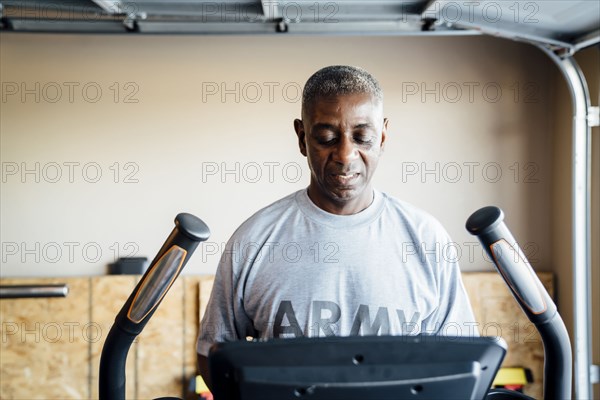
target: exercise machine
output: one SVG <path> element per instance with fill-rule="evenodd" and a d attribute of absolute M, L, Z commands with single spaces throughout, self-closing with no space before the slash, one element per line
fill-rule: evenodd
<path fill-rule="evenodd" d="M 391 399 L 404 398 L 427 399 L 444 398 L 501 400 L 530 398 L 524 394 L 502 389 L 489 389 L 506 352 L 506 343 L 500 338 L 429 336 L 367 336 L 359 337 L 303 338 L 220 343 L 213 346 L 208 357 L 215 399 L 352 399 Z M 571 349 L 567 331 L 554 303 L 536 275 L 505 223 L 503 211 L 496 207 L 483 207 L 467 220 L 466 229 L 478 238 L 524 312 L 539 331 L 544 345 L 544 399 L 567 399 L 571 397 L 572 361 Z M 135 337 L 139 335 L 200 242 L 207 240 L 210 234 L 208 227 L 199 219 L 190 214 L 179 214 L 175 220 L 176 226 L 117 316 L 104 344 L 100 364 L 100 400 L 120 400 L 125 398 L 125 364 L 128 351 Z"/>

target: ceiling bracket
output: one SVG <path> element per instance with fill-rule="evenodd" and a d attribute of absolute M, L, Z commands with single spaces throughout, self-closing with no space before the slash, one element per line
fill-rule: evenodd
<path fill-rule="evenodd" d="M 275 21 L 276 24 L 275 27 L 276 32 L 281 33 L 287 33 L 288 31 L 288 25 L 284 19 L 282 18 L 280 18 Z"/>
<path fill-rule="evenodd" d="M 132 12 L 127 14 L 122 22 L 127 31 L 132 32 L 137 32 L 139 31 L 139 27 L 137 21 L 140 20 L 145 20 L 147 16 L 146 13 L 140 13 Z"/>
<path fill-rule="evenodd" d="M 598 106 L 591 106 L 589 107 L 588 108 L 587 117 L 588 125 L 591 127 L 596 127 L 600 126 L 600 107 Z"/>
<path fill-rule="evenodd" d="M 435 24 L 437 20 L 436 18 L 432 18 L 426 17 L 421 20 L 422 22 L 421 32 L 422 31 L 431 31 L 435 30 L 434 28 L 434 24 Z"/>

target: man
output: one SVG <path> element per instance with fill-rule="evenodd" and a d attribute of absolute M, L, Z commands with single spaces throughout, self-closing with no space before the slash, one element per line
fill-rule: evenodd
<path fill-rule="evenodd" d="M 307 158 L 311 173 L 309 186 L 282 199 L 257 212 L 240 226 L 229 241 L 219 264 L 210 300 L 202 323 L 197 347 L 201 372 L 209 384 L 206 357 L 212 343 L 249 337 L 258 338 L 341 335 L 399 335 L 430 334 L 475 335 L 473 314 L 462 283 L 456 255 L 448 252 L 450 240 L 442 226 L 432 217 L 421 210 L 373 189 L 371 181 L 385 145 L 388 121 L 383 115 L 383 95 L 378 83 L 370 74 L 358 67 L 332 66 L 321 69 L 309 78 L 303 91 L 302 118 L 294 121 L 300 152 Z"/>

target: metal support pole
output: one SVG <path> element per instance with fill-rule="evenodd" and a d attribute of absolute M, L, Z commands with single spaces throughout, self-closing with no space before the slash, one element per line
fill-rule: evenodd
<path fill-rule="evenodd" d="M 544 45 L 538 45 L 556 64 L 566 80 L 572 97 L 573 111 L 572 188 L 572 221 L 573 237 L 572 237 L 574 316 L 574 381 L 575 395 L 577 399 L 590 399 L 592 392 L 590 375 L 591 366 L 591 232 L 591 130 L 589 125 L 588 116 L 590 105 L 590 98 L 586 80 L 574 58 L 568 53 L 562 58 Z"/>
<path fill-rule="evenodd" d="M 66 284 L 31 284 L 29 285 L 0 285 L 0 299 L 36 298 L 61 297 L 66 297 L 70 291 Z"/>

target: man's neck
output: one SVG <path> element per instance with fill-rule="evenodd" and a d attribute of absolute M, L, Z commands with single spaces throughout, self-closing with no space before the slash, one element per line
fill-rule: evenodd
<path fill-rule="evenodd" d="M 368 208 L 373 203 L 374 197 L 374 192 L 372 187 L 365 189 L 364 193 L 365 195 L 347 202 L 335 202 L 322 199 L 316 199 L 311 193 L 310 185 L 307 190 L 308 196 L 314 205 L 323 210 L 329 213 L 339 215 L 351 215 L 356 214 Z"/>

